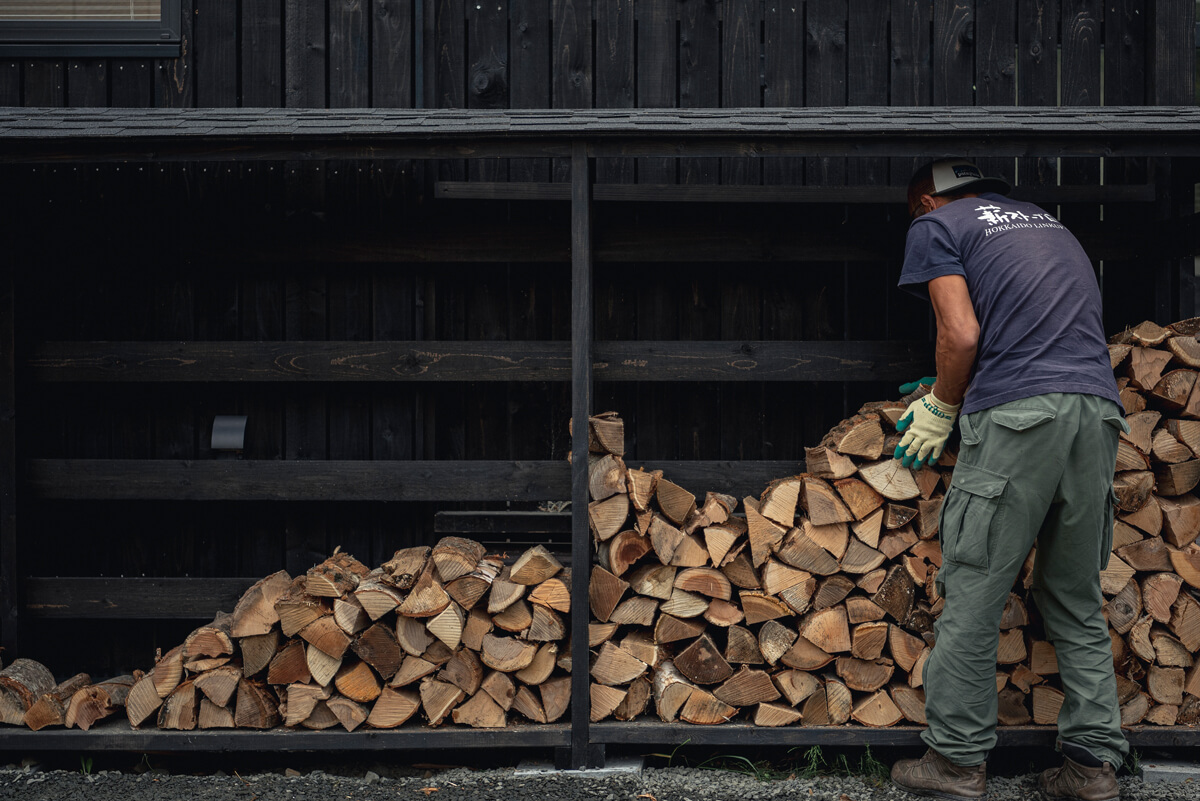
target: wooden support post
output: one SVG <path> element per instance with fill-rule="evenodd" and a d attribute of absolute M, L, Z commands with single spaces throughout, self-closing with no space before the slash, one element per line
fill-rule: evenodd
<path fill-rule="evenodd" d="M 1146 22 L 1148 61 L 1149 104 L 1165 106 L 1185 106 L 1194 104 L 1195 4 L 1190 0 L 1157 0 L 1149 5 L 1150 15 Z M 1194 314 L 1194 279 L 1194 257 L 1170 258 L 1169 254 L 1160 264 L 1156 274 L 1155 311 L 1157 319 L 1174 320 Z M 1194 213 L 1193 185 L 1184 181 L 1190 171 L 1181 159 L 1153 159 L 1153 176 L 1158 187 L 1157 217 L 1160 222 L 1172 221 Z M 1181 297 L 1182 291 L 1190 293 L 1187 299 Z"/>
<path fill-rule="evenodd" d="M 15 503 L 16 498 L 15 343 L 15 322 L 14 279 L 11 272 L 0 286 L 0 642 L 5 652 L 5 662 L 11 661 L 17 650 L 18 621 L 17 616 L 16 520 Z"/>
<path fill-rule="evenodd" d="M 571 319 L 572 341 L 572 418 L 574 422 L 572 441 L 572 620 L 571 767 L 575 769 L 586 767 L 589 760 L 590 693 L 588 621 L 589 562 L 591 553 L 588 514 L 588 423 L 592 402 L 593 291 L 592 286 L 592 191 L 594 162 L 589 157 L 586 142 L 576 141 L 572 147 L 571 167 L 572 205 L 572 304 Z"/>

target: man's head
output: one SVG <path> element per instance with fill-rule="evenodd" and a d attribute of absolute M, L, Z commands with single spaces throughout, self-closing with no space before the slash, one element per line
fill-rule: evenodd
<path fill-rule="evenodd" d="M 933 161 L 918 169 L 911 179 L 908 189 L 908 205 L 910 214 L 914 219 L 957 198 L 975 196 L 982 192 L 995 192 L 1006 195 L 1011 189 L 1010 185 L 1001 179 L 984 177 L 976 165 L 966 159 L 952 158 Z"/>

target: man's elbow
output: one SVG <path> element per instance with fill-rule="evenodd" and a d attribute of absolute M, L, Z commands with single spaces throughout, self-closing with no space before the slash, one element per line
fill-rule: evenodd
<path fill-rule="evenodd" d="M 966 355 L 973 355 L 977 350 L 979 338 L 979 326 L 976 322 L 964 323 L 948 327 L 943 331 L 939 331 L 939 344 L 943 350 Z"/>

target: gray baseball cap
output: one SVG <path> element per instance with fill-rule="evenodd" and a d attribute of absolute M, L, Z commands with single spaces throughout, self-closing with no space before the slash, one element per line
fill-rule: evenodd
<path fill-rule="evenodd" d="M 1011 186 L 1004 180 L 992 177 L 984 177 L 976 165 L 965 159 L 941 159 L 932 164 L 932 176 L 935 191 L 931 194 L 935 196 L 948 194 L 993 192 L 1006 195 L 1011 191 Z"/>

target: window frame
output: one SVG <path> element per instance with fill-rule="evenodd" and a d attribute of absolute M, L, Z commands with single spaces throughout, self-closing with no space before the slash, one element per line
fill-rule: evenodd
<path fill-rule="evenodd" d="M 177 0 L 161 0 L 161 9 L 159 21 L 114 21 L 78 20 L 70 21 L 0 20 L 0 56 L 11 57 L 138 57 L 171 58 L 181 56 L 181 3 Z"/>

